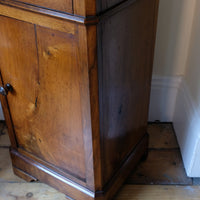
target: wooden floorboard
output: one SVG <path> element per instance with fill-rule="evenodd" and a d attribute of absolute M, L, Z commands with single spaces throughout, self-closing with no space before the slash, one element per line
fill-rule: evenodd
<path fill-rule="evenodd" d="M 0 147 L 9 147 L 10 145 L 9 136 L 8 138 L 8 133 L 5 123 L 0 121 Z"/>
<path fill-rule="evenodd" d="M 200 198 L 200 186 L 172 186 L 166 185 L 168 186 L 150 185 L 125 185 L 119 192 L 116 197 L 115 200 L 199 200 Z"/>
<path fill-rule="evenodd" d="M 200 179 L 193 179 L 186 176 L 177 141 L 174 132 L 172 124 L 151 123 L 148 127 L 148 132 L 150 136 L 149 151 L 149 155 L 146 161 L 142 162 L 133 172 L 129 177 L 126 183 L 115 197 L 115 200 L 195 200 L 200 199 Z M 10 144 L 5 124 L 0 121 L 0 200 L 68 200 L 65 195 L 44 184 L 38 182 L 34 183 L 27 183 L 13 174 L 11 162 L 9 154 L 9 148 Z M 184 185 L 186 186 L 179 186 Z"/>
<path fill-rule="evenodd" d="M 187 177 L 179 150 L 161 150 L 157 151 L 153 150 L 150 150 L 149 153 L 147 160 L 141 163 L 137 168 L 129 177 L 127 181 L 127 183 L 132 184 L 159 184 L 163 185 L 167 184 L 176 185 L 192 185 L 192 179 Z"/>
<path fill-rule="evenodd" d="M 172 149 L 179 148 L 174 132 L 173 125 L 170 123 L 152 123 L 148 125 L 148 132 L 150 136 L 149 143 L 149 148 L 158 149 Z"/>
<path fill-rule="evenodd" d="M 60 193 L 54 189 L 44 184 L 40 183 L 0 183 L 0 200 L 67 200 L 67 199 L 64 194 Z"/>

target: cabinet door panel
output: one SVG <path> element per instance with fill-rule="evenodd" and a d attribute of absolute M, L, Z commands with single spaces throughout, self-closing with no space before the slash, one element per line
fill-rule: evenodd
<path fill-rule="evenodd" d="M 72 0 L 55 0 L 57 1 L 53 0 L 21 0 L 21 2 L 28 3 L 28 4 L 37 6 L 42 7 L 48 8 L 54 10 L 62 11 L 64 12 L 73 13 L 73 11 Z"/>
<path fill-rule="evenodd" d="M 80 88 L 81 79 L 79 67 L 76 58 L 77 49 L 76 36 L 45 28 L 3 17 L 0 17 L 0 36 L 2 40 L 0 47 L 0 66 L 4 84 L 9 83 L 13 86 L 14 92 L 8 94 L 7 98 L 13 123 L 17 141 L 19 147 L 56 167 L 81 179 L 85 179 L 85 160 L 83 138 L 82 109 L 80 92 Z"/>

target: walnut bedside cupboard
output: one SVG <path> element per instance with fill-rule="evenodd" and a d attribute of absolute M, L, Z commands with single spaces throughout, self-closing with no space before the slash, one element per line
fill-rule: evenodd
<path fill-rule="evenodd" d="M 36 0 L 0 0 L 0 95 L 4 113 L 9 132 L 11 144 L 10 152 L 14 173 L 27 181 L 40 181 L 50 185 L 75 200 L 108 200 L 112 199 L 121 185 L 146 152 L 148 143 L 148 137 L 146 132 L 152 69 L 158 8 L 158 0 Z"/>

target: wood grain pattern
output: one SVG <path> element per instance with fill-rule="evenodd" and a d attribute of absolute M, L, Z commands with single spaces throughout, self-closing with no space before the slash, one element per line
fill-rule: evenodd
<path fill-rule="evenodd" d="M 60 11 L 66 13 L 74 14 L 78 16 L 84 16 L 82 17 L 89 16 L 95 16 L 96 14 L 96 2 L 92 0 L 56 0 L 58 1 L 50 0 L 22 0 L 18 1 L 14 0 L 11 0 L 9 1 L 20 2 L 24 3 L 21 5 L 25 8 L 27 8 L 27 5 L 31 5 L 36 6 L 36 10 L 37 8 L 38 10 L 43 8 L 58 11 L 58 12 Z"/>
<path fill-rule="evenodd" d="M 69 196 L 74 199 L 89 200 L 93 200 L 95 197 L 95 193 L 82 186 L 62 175 L 57 173 L 56 172 L 51 170 L 44 165 L 40 164 L 40 163 L 25 156 L 19 153 L 13 149 L 11 149 L 10 154 L 11 152 L 12 163 L 15 167 L 26 173 L 31 174 L 31 176 L 36 177 L 36 179 L 39 174 L 39 179 L 40 181 L 48 184 Z"/>
<path fill-rule="evenodd" d="M 91 118 L 92 135 L 93 151 L 93 156 L 91 160 L 91 162 L 93 162 L 94 171 L 94 175 L 95 191 L 102 191 L 103 187 L 102 180 L 102 164 L 101 155 L 100 136 L 100 132 L 99 111 L 99 96 L 98 79 L 98 75 L 97 54 L 97 30 L 96 26 L 90 26 L 86 28 L 87 34 L 87 43 L 88 61 L 89 81 L 90 96 Z"/>
<path fill-rule="evenodd" d="M 34 184 L 30 183 L 20 184 L 24 180 L 16 179 L 17 177 L 12 174 L 10 158 L 8 162 L 8 149 L 7 152 L 4 148 L 0 148 L 0 178 L 1 176 L 0 183 L 0 199 L 4 200 L 6 199 L 13 198 L 9 195 L 11 191 L 13 195 L 14 195 L 20 200 L 24 198 L 26 199 L 26 194 L 31 192 L 33 196 L 31 197 L 29 196 L 30 199 L 36 197 L 37 199 L 44 198 L 50 199 L 54 198 L 54 195 L 61 195 L 57 192 L 53 193 L 51 188 L 45 185 L 46 184 L 36 183 Z M 147 189 L 149 186 L 147 185 L 139 186 L 140 190 L 137 185 L 124 185 L 120 191 L 116 196 L 116 199 L 120 198 L 121 199 L 125 199 L 130 200 L 131 197 L 138 199 L 139 198 L 149 199 L 153 199 L 155 193 L 157 196 L 162 195 L 164 196 L 162 198 L 169 200 L 170 198 L 174 199 L 176 198 L 181 199 L 180 193 L 177 188 L 177 185 L 169 186 L 171 185 L 159 186 L 150 186 L 151 188 Z M 191 191 L 189 198 L 193 200 L 194 199 L 198 199 L 199 193 L 194 191 L 200 190 L 198 185 L 198 187 L 190 185 L 190 186 L 179 187 L 181 192 L 182 189 L 182 193 L 186 193 L 189 194 L 187 190 Z M 157 138 L 154 137 L 153 140 L 159 140 L 160 128 L 165 129 L 173 133 L 172 127 L 167 124 L 153 124 L 155 133 L 157 131 Z M 199 185 L 198 179 L 193 179 L 193 185 L 197 184 Z M 163 171 L 168 170 L 168 165 L 165 165 L 165 169 L 160 169 Z M 165 187 L 166 194 L 159 190 Z M 168 191 L 173 194 L 169 197 Z M 6 177 L 10 176 L 9 181 Z M 183 168 L 179 168 L 181 172 Z M 148 128 L 152 126 L 151 123 Z M 167 140 L 167 135 L 165 135 L 165 136 Z M 158 151 L 162 151 L 159 148 Z M 171 151 L 171 156 L 173 153 Z M 151 141 L 151 134 L 150 139 Z M 14 190 L 11 189 L 14 188 Z M 189 197 L 187 196 L 185 198 Z M 1 137 L 0 140 L 1 142 Z"/>
<path fill-rule="evenodd" d="M 146 152 L 148 137 L 146 133 L 147 120 L 155 33 L 155 21 L 157 0 L 140 0 L 136 1 L 130 0 L 105 13 L 101 16 L 96 15 L 96 2 L 89 0 L 81 2 L 77 0 L 73 2 L 74 15 L 25 4 L 11 0 L 4 1 L 0 0 L 0 36 L 2 40 L 0 44 L 0 65 L 2 86 L 9 82 L 15 90 L 2 98 L 12 144 L 11 155 L 15 173 L 26 180 L 36 179 L 49 184 L 75 199 L 88 200 L 96 199 L 101 200 L 110 200 L 121 185 L 132 169 Z M 58 2 L 24 0 L 28 3 L 44 4 L 44 6 L 50 7 L 55 4 L 61 6 Z"/>
<path fill-rule="evenodd" d="M 182 185 L 192 185 L 192 179 L 188 177 L 187 176 L 184 167 L 180 152 L 179 150 L 151 150 L 153 151 L 149 151 L 147 160 L 146 161 L 141 163 L 133 174 L 128 177 L 127 183 L 136 184 L 159 184 L 163 185 L 167 184 Z"/>
<path fill-rule="evenodd" d="M 147 147 L 148 138 L 149 137 L 145 136 L 136 147 L 130 154 L 117 173 L 112 178 L 109 183 L 105 186 L 103 191 L 96 191 L 94 192 L 85 187 L 83 187 L 75 182 L 62 175 L 57 173 L 54 171 L 50 170 L 47 166 L 40 163 L 35 160 L 33 160 L 29 157 L 25 156 L 18 152 L 13 149 L 10 150 L 13 166 L 14 166 L 24 172 L 24 173 L 31 174 L 31 176 L 36 177 L 40 175 L 39 180 L 48 184 L 69 196 L 73 198 L 73 199 L 90 200 L 94 199 L 99 200 L 108 200 L 112 199 L 116 192 L 120 187 L 130 172 L 137 164 L 143 155 Z M 21 176 L 22 178 L 25 176 Z"/>
<path fill-rule="evenodd" d="M 97 5 L 97 1 L 89 0 L 85 0 L 86 4 L 86 16 L 95 16 L 97 13 L 96 8 L 97 10 L 96 6 L 97 8 L 96 3 Z"/>
<path fill-rule="evenodd" d="M 1 71 L 5 83 L 9 83 L 14 87 L 15 92 L 7 96 L 11 112 L 12 118 L 18 143 L 20 147 L 46 161 L 64 170 L 68 171 L 84 180 L 85 178 L 85 162 L 83 138 L 82 121 L 82 115 L 80 87 L 82 77 L 81 72 L 76 62 L 76 41 L 73 35 L 59 32 L 39 27 L 35 29 L 33 25 L 2 17 L 0 19 L 1 33 L 1 37 L 5 43 L 1 43 L 1 66 L 4 66 Z M 54 149 L 51 153 L 49 150 L 50 146 Z M 56 106 L 52 106 L 55 102 L 59 102 Z M 51 123 L 53 119 L 57 119 L 55 123 Z M 10 59 L 10 53 L 14 59 Z M 11 36 L 14 32 L 15 36 Z M 14 78 L 11 74 L 15 74 Z"/>
<path fill-rule="evenodd" d="M 37 182 L 38 180 L 38 179 L 23 171 L 13 166 L 13 171 L 16 176 L 20 177 L 27 182 Z"/>
<path fill-rule="evenodd" d="M 104 178 L 103 179 L 104 184 L 109 180 L 120 165 L 122 161 L 130 152 L 139 140 L 143 137 L 146 132 L 148 109 L 148 101 L 150 94 L 151 75 L 152 65 L 152 39 L 154 35 L 154 24 L 155 0 L 140 0 L 118 12 L 110 16 L 106 16 L 100 24 L 99 31 L 99 35 L 102 35 L 102 39 L 101 46 L 99 46 L 100 59 L 99 60 L 99 78 L 100 110 L 101 143 L 102 147 L 102 154 L 104 162 L 103 173 Z"/>
<path fill-rule="evenodd" d="M 72 4 L 73 6 L 73 1 L 71 0 L 55 0 L 57 1 L 53 0 L 19 0 L 22 2 L 37 6 L 45 7 L 50 9 L 62 11 L 70 13 L 73 13 L 73 9 Z"/>
<path fill-rule="evenodd" d="M 78 44 L 77 54 L 78 64 L 80 68 L 82 73 L 82 77 L 85 77 L 83 81 L 79 84 L 82 86 L 81 97 L 86 97 L 82 101 L 82 117 L 84 121 L 83 129 L 85 130 L 83 137 L 84 143 L 85 156 L 86 176 L 86 184 L 89 189 L 94 192 L 96 191 L 96 183 L 95 176 L 100 172 L 94 172 L 99 169 L 98 162 L 100 162 L 99 157 L 100 152 L 95 150 L 100 148 L 98 141 L 99 136 L 98 132 L 94 132 L 93 127 L 93 119 L 97 124 L 94 125 L 98 127 L 98 122 L 93 114 L 93 108 L 91 98 L 93 94 L 90 87 L 91 84 L 90 79 L 90 73 L 89 73 L 91 65 L 93 65 L 93 62 L 96 62 L 96 58 L 93 51 L 96 46 L 96 36 L 92 30 L 88 30 L 89 28 L 85 26 L 77 26 L 78 32 L 78 40 L 79 46 Z M 90 34 L 92 38 L 88 37 Z M 93 87 L 97 87 L 94 84 Z M 92 61 L 90 60 L 92 56 Z"/>
<path fill-rule="evenodd" d="M 84 133 L 83 130 L 82 106 L 82 102 L 88 97 L 81 96 L 81 88 L 84 87 L 82 79 L 86 78 L 82 74 L 81 69 L 78 65 L 76 60 L 77 46 L 76 39 L 72 35 L 43 28 L 37 26 L 37 37 L 39 61 L 39 82 L 40 86 L 37 97 L 38 112 L 34 124 L 31 124 L 33 132 L 36 132 L 36 138 L 40 139 L 40 145 L 41 152 L 37 156 L 43 156 L 44 160 L 48 161 L 62 169 L 66 169 L 74 174 L 79 176 L 84 179 L 85 177 L 85 156 L 83 150 L 84 149 L 83 138 Z M 49 145 L 53 148 L 53 152 L 49 152 Z M 52 123 L 52 119 L 56 119 L 55 123 Z M 46 137 L 50 138 L 47 143 Z M 86 108 L 85 113 L 87 114 L 88 110 Z M 41 127 L 39 131 L 37 127 Z M 56 106 L 51 106 L 57 103 Z"/>
<path fill-rule="evenodd" d="M 92 0 L 73 0 L 74 10 L 74 14 L 79 16 L 83 16 L 89 19 L 92 15 L 92 17 L 96 16 L 96 1 Z"/>
<path fill-rule="evenodd" d="M 175 186 L 177 187 L 171 186 L 164 186 L 146 185 L 126 185 L 128 186 L 124 186 L 116 197 L 115 200 L 164 200 L 191 200 L 198 200 L 200 195 L 200 186 Z"/>
<path fill-rule="evenodd" d="M 177 187 L 171 186 L 146 186 L 136 185 L 134 186 L 128 185 L 123 187 L 115 198 L 115 200 L 169 200 L 173 199 L 174 200 L 199 200 L 200 192 L 200 186 L 175 186 Z M 4 183 L 0 185 L 0 194 L 1 192 L 0 200 L 13 200 L 14 197 L 20 200 L 26 200 L 27 198 L 31 200 L 42 200 L 46 199 L 50 200 L 71 200 L 66 198 L 64 194 L 59 193 L 52 188 L 44 184 L 38 183 L 40 184 L 28 183 L 30 184 L 25 183 L 21 184 L 15 183 Z"/>
<path fill-rule="evenodd" d="M 11 200 L 15 199 L 20 200 L 62 200 L 71 200 L 67 198 L 66 198 L 64 194 L 58 192 L 54 189 L 44 184 L 40 183 L 34 184 L 36 183 L 20 183 L 22 184 L 16 183 L 4 183 L 0 184 L 0 200 Z"/>
<path fill-rule="evenodd" d="M 56 1 L 48 0 L 43 1 L 41 0 L 35 0 L 37 1 L 29 0 L 23 0 L 19 1 L 13 0 L 0 0 L 0 4 L 1 3 L 5 5 L 10 5 L 15 7 L 24 9 L 29 11 L 40 12 L 49 15 L 55 15 L 55 17 L 64 17 L 77 21 L 79 17 L 81 21 L 81 19 L 84 21 L 84 18 L 94 16 L 92 17 L 96 16 L 96 2 L 91 0 L 64 0 L 66 1 L 60 0 Z"/>
<path fill-rule="evenodd" d="M 86 16 L 86 0 L 81 0 L 83 1 L 77 0 L 73 0 L 74 8 L 74 14 L 82 16 Z"/>
<path fill-rule="evenodd" d="M 148 129 L 147 129 L 150 136 L 149 144 L 149 148 L 152 149 L 179 149 L 179 146 L 177 142 L 176 137 L 174 133 L 172 124 L 163 124 L 153 123 L 148 125 Z"/>
<path fill-rule="evenodd" d="M 70 18 L 67 20 L 63 20 L 61 17 L 61 19 L 55 16 L 55 17 L 38 13 L 29 11 L 24 9 L 20 9 L 16 7 L 12 6 L 8 6 L 6 5 L 0 4 L 0 15 L 1 15 L 16 19 L 26 22 L 53 29 L 53 30 L 57 30 L 71 34 L 75 34 L 75 27 L 73 23 L 70 23 L 70 21 L 78 21 L 78 23 L 80 19 L 76 20 L 74 18 Z M 84 23 L 84 21 L 79 22 L 82 23 Z"/>
<path fill-rule="evenodd" d="M 26 94 L 29 93 L 30 89 L 33 89 L 30 98 L 33 98 L 34 93 L 34 89 L 36 85 L 37 79 L 35 71 L 35 66 L 37 66 L 37 53 L 35 45 L 35 38 L 31 36 L 34 31 L 34 26 L 30 24 L 17 21 L 4 17 L 0 17 L 0 25 L 1 29 L 0 36 L 2 40 L 0 45 L 1 51 L 0 57 L 1 75 L 2 75 L 4 84 L 8 83 L 12 84 L 15 89 L 15 87 L 20 88 L 21 96 L 20 94 L 17 103 L 12 97 L 17 95 L 15 90 L 12 94 L 8 94 L 7 99 L 9 104 L 10 112 L 13 121 L 18 123 L 21 119 L 21 124 L 24 124 L 24 119 L 21 115 L 20 111 L 25 113 L 23 105 L 19 103 L 26 100 L 22 99 L 27 97 Z M 26 60 L 27 51 L 28 46 L 31 57 Z M 17 104 L 18 106 L 15 115 L 14 114 L 16 106 Z M 14 80 L 12 75 L 13 71 L 15 74 Z M 27 34 L 25 35 L 22 34 L 26 31 Z M 9 59 L 11 54 L 13 59 Z M 18 70 L 19 65 L 20 69 Z M 16 126 L 15 129 L 16 132 Z"/>
<path fill-rule="evenodd" d="M 104 191 L 102 193 L 102 200 L 109 200 L 113 198 L 113 197 L 124 182 L 130 173 L 136 166 L 141 159 L 141 158 L 144 154 L 147 148 L 148 142 L 148 135 L 145 135 L 143 139 L 139 142 L 135 148 L 129 155 L 121 166 L 121 167 L 110 180 L 104 187 Z"/>

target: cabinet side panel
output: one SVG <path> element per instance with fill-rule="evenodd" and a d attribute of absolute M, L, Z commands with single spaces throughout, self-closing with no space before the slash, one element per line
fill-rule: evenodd
<path fill-rule="evenodd" d="M 101 38 L 101 44 L 99 47 L 99 78 L 100 114 L 101 139 L 103 163 L 103 176 L 104 184 L 108 182 L 113 175 L 120 167 L 138 142 L 143 138 L 146 132 L 149 100 L 153 53 L 152 52 L 154 44 L 154 21 L 156 4 L 156 0 L 139 0 L 119 12 L 111 16 L 105 18 L 99 26 L 99 34 Z"/>
<path fill-rule="evenodd" d="M 95 191 L 101 191 L 102 189 L 102 183 L 101 162 L 101 158 L 100 141 L 100 137 L 99 116 L 99 108 L 98 77 L 97 54 L 97 29 L 96 25 L 94 25 L 86 27 L 87 31 L 87 49 L 88 55 L 89 75 L 89 79 L 90 97 L 91 115 L 92 135 L 93 152 L 93 156 L 91 161 L 93 162 L 94 174 Z"/>
<path fill-rule="evenodd" d="M 99 4 L 98 2 L 98 12 L 102 12 L 105 11 L 110 8 L 118 4 L 123 2 L 125 0 L 101 0 Z"/>

